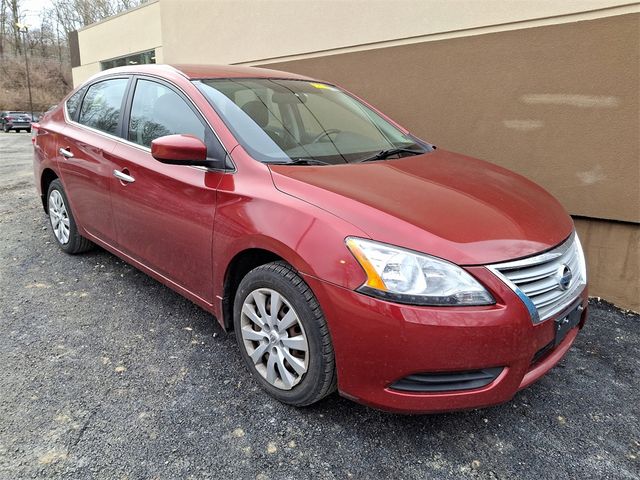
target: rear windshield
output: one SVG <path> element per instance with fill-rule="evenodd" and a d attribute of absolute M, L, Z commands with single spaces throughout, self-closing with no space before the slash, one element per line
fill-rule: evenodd
<path fill-rule="evenodd" d="M 263 79 L 207 79 L 194 82 L 242 145 L 254 158 L 264 162 L 283 162 L 300 159 L 312 159 L 330 164 L 355 163 L 381 151 L 398 148 L 425 151 L 429 151 L 429 146 L 411 135 L 406 134 L 350 95 L 334 86 L 323 83 L 295 80 Z"/>

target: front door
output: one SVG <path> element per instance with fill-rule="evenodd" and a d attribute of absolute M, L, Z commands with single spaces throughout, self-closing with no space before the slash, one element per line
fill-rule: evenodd
<path fill-rule="evenodd" d="M 212 272 L 212 243 L 216 202 L 216 189 L 224 173 L 195 167 L 162 164 L 152 157 L 149 148 L 152 140 L 161 136 L 178 133 L 195 135 L 207 143 L 211 140 L 208 128 L 184 97 L 168 85 L 153 80 L 138 78 L 135 85 L 126 135 L 130 144 L 119 142 L 113 153 L 116 165 L 111 180 L 112 200 L 119 248 L 133 258 L 209 303 L 213 303 Z"/>

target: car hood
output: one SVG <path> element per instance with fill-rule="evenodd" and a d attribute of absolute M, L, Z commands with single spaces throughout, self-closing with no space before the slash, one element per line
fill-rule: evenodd
<path fill-rule="evenodd" d="M 349 222 L 375 240 L 431 254 L 462 265 L 488 264 L 527 256 L 552 248 L 568 237 L 573 229 L 573 222 L 558 201 L 543 189 L 520 175 L 484 161 L 439 149 L 431 153 L 398 159 L 366 163 L 329 166 L 296 166 L 276 165 L 270 166 L 275 187 L 281 191 L 322 208 Z"/>

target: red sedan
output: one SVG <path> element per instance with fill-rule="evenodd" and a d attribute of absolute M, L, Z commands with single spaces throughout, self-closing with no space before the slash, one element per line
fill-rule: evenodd
<path fill-rule="evenodd" d="M 88 80 L 41 120 L 34 133 L 36 182 L 56 240 L 62 250 L 73 255 L 98 244 L 211 312 L 225 329 L 234 330 L 243 359 L 258 383 L 276 399 L 297 406 L 311 405 L 337 389 L 344 396 L 374 407 L 399 412 L 432 412 L 481 407 L 504 402 L 549 371 L 568 350 L 585 321 L 587 301 L 585 261 L 571 218 L 551 195 L 527 179 L 492 164 L 437 148 L 417 137 L 357 97 L 332 84 L 292 74 L 255 68 L 150 65 L 110 69 Z"/>

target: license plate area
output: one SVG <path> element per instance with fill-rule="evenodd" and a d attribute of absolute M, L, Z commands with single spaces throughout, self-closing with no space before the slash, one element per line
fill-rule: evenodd
<path fill-rule="evenodd" d="M 577 326 L 580 321 L 583 309 L 582 305 L 577 305 L 567 313 L 555 320 L 555 337 L 554 346 L 559 345 L 564 339 L 569 331 Z"/>

